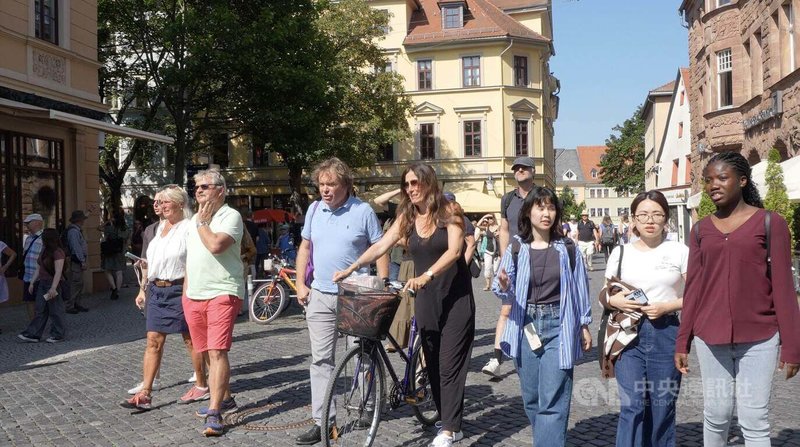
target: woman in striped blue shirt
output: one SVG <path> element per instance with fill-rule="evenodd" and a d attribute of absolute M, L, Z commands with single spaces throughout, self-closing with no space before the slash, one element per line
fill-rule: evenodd
<path fill-rule="evenodd" d="M 589 299 L 588 280 L 582 257 L 576 256 L 574 243 L 560 234 L 561 205 L 553 190 L 536 186 L 525 198 L 520 212 L 519 233 L 505 251 L 492 289 L 499 298 L 512 302 L 511 314 L 501 340 L 501 348 L 506 356 L 513 357 L 519 376 L 524 407 L 534 429 L 534 447 L 565 446 L 572 391 L 574 362 L 592 347 L 588 326 L 591 322 L 591 307 Z"/>

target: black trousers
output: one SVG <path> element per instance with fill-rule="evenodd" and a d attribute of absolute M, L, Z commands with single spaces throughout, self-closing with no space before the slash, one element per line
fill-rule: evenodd
<path fill-rule="evenodd" d="M 442 318 L 439 330 L 421 329 L 420 334 L 433 396 L 437 409 L 440 413 L 443 429 L 454 432 L 461 431 L 464 403 L 464 393 L 475 330 L 474 312 L 474 299 L 470 296 L 464 296 L 457 300 Z"/>

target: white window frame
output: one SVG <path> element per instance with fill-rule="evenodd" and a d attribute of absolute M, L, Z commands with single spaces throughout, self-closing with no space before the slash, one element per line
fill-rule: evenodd
<path fill-rule="evenodd" d="M 441 7 L 442 25 L 442 30 L 453 29 L 460 29 L 464 27 L 464 9 L 463 5 L 446 5 Z M 446 27 L 446 21 L 447 15 L 446 10 L 451 10 L 456 8 L 459 12 L 459 26 L 455 27 Z"/>
<path fill-rule="evenodd" d="M 485 152 L 486 142 L 485 134 L 486 120 L 482 117 L 472 117 L 470 118 L 463 118 L 460 123 L 461 131 L 462 155 L 464 158 L 477 159 L 482 158 L 486 156 Z M 480 127 L 480 131 L 479 135 L 480 141 L 480 155 L 466 155 L 466 122 L 478 122 Z"/>
<path fill-rule="evenodd" d="M 598 173 L 596 169 L 593 168 L 590 172 L 591 178 L 596 179 L 598 177 Z"/>
<path fill-rule="evenodd" d="M 415 145 L 416 159 L 424 161 L 425 160 L 436 160 L 440 158 L 439 135 L 439 125 L 438 121 L 421 121 L 416 123 L 415 141 Z M 421 125 L 431 124 L 433 126 L 434 148 L 434 159 L 423 159 L 421 152 Z"/>
<path fill-rule="evenodd" d="M 461 55 L 461 68 L 460 72 L 461 82 L 461 88 L 467 88 L 478 87 L 482 86 L 483 78 L 483 72 L 482 67 L 483 59 L 480 54 Z M 464 63 L 466 58 L 478 58 L 478 80 L 477 84 L 465 85 L 465 76 L 464 78 L 465 65 Z"/>
<path fill-rule="evenodd" d="M 733 81 L 732 74 L 733 70 L 732 55 L 731 47 L 717 52 L 716 54 L 717 68 L 717 103 L 718 109 L 733 108 Z M 722 76 L 730 72 L 731 79 L 729 86 L 731 90 L 731 104 L 722 105 Z"/>
<path fill-rule="evenodd" d="M 415 60 L 415 64 L 416 86 L 418 91 L 425 91 L 434 90 L 435 86 L 434 59 L 431 57 L 426 57 L 424 58 L 419 58 Z M 420 72 L 419 67 L 419 63 L 425 61 L 431 62 L 430 63 L 431 85 L 430 89 L 421 89 L 420 87 L 419 76 Z"/>

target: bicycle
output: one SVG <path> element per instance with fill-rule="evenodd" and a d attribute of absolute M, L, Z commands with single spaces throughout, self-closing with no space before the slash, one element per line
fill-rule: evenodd
<path fill-rule="evenodd" d="M 337 308 L 337 330 L 359 338 L 337 363 L 327 389 L 321 421 L 321 431 L 324 435 L 334 428 L 333 439 L 323 436 L 327 446 L 361 445 L 368 447 L 374 442 L 381 417 L 381 412 L 388 398 L 389 409 L 395 410 L 404 404 L 411 405 L 416 418 L 424 425 L 434 425 L 440 418 L 433 399 L 415 319 L 412 320 L 409 345 L 406 352 L 387 331 L 399 303 L 398 288 L 388 291 L 378 290 L 341 283 Z M 371 328 L 342 327 L 348 324 L 340 312 L 352 312 L 361 323 L 371 324 L 367 316 L 375 313 L 375 302 L 382 299 L 388 300 L 392 295 L 396 300 L 393 310 L 380 316 L 380 321 Z M 381 341 L 384 337 L 388 339 L 405 365 L 405 372 L 401 380 L 398 376 Z M 361 308 L 343 303 L 343 297 L 356 300 L 361 299 L 373 302 Z M 392 380 L 392 389 L 386 394 L 385 369 Z M 335 408 L 335 416 L 330 413 L 331 407 Z"/>
<path fill-rule="evenodd" d="M 295 281 L 296 269 L 290 268 L 286 260 L 274 259 L 268 259 L 266 263 L 272 273 L 270 278 L 252 281 L 256 283 L 263 283 L 252 294 L 249 301 L 249 311 L 251 319 L 258 324 L 268 324 L 277 318 L 291 303 L 291 296 L 287 292 L 284 284 L 297 294 L 297 287 Z"/>

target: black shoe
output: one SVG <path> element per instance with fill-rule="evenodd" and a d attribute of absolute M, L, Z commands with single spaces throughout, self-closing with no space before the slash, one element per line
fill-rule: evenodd
<path fill-rule="evenodd" d="M 68 314 L 78 314 L 79 312 L 79 310 L 77 309 L 69 309 L 65 311 Z"/>
<path fill-rule="evenodd" d="M 316 425 L 310 429 L 296 438 L 295 441 L 297 445 L 312 445 L 318 443 L 322 441 L 321 434 L 321 427 Z M 329 438 L 333 439 L 333 435 L 332 437 L 331 434 L 336 432 L 336 428 L 335 424 L 330 426 Z"/>
<path fill-rule="evenodd" d="M 89 310 L 89 309 L 82 306 L 76 306 L 76 310 L 77 310 L 81 312 L 88 312 Z"/>
<path fill-rule="evenodd" d="M 110 299 L 113 300 L 117 300 L 119 297 L 117 289 L 112 289 Z"/>

